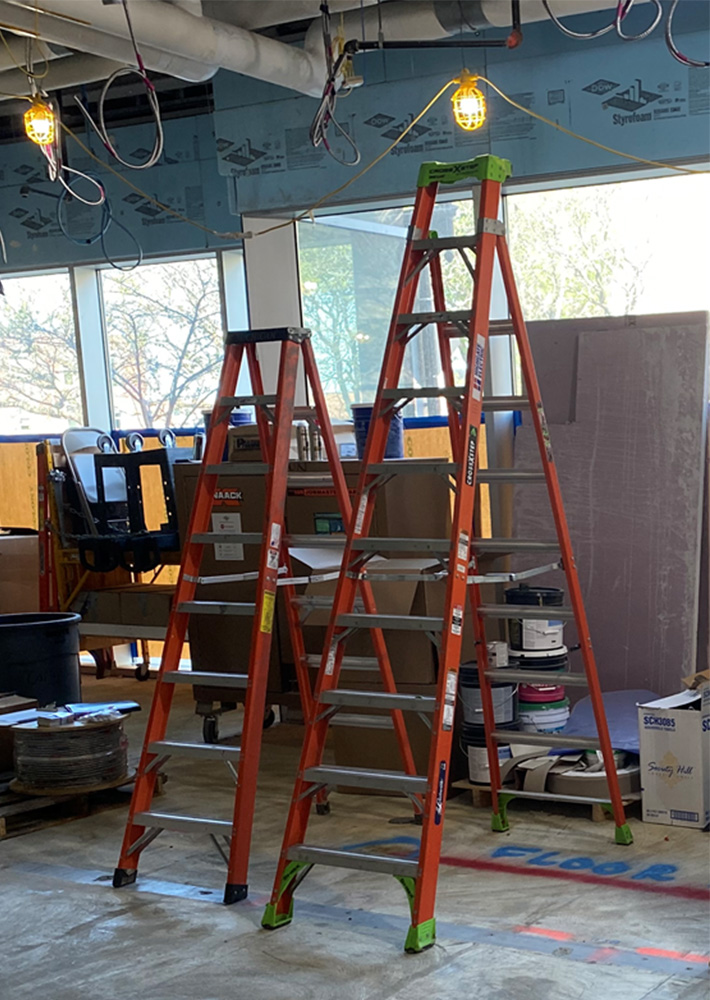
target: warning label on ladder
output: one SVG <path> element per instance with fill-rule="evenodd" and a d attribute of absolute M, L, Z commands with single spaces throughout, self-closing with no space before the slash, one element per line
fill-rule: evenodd
<path fill-rule="evenodd" d="M 275 593 L 269 591 L 265 591 L 263 597 L 260 625 L 260 631 L 263 633 L 271 633 L 273 628 L 274 611 L 275 603 Z"/>

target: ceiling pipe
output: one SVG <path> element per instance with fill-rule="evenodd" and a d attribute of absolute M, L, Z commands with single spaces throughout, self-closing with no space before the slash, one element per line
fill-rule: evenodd
<path fill-rule="evenodd" d="M 325 64 L 322 52 L 312 53 L 210 18 L 196 16 L 178 6 L 159 0 L 132 5 L 131 17 L 137 40 L 148 68 L 153 68 L 146 49 L 166 53 L 212 68 L 212 72 L 222 68 L 286 87 L 311 96 L 320 96 L 324 82 Z M 104 5 L 98 0 L 42 0 L 42 14 L 36 15 L 34 9 L 8 2 L 0 2 L 0 21 L 31 31 L 37 16 L 40 36 L 51 41 L 61 30 L 63 43 L 95 54 L 108 55 L 94 44 L 87 45 L 87 35 L 104 46 L 108 37 L 125 41 L 129 36 L 122 5 Z M 63 42 L 65 38 L 82 30 L 84 41 Z M 168 69 L 161 67 L 162 71 L 181 76 L 175 67 Z M 132 55 L 126 62 L 134 63 Z"/>
<path fill-rule="evenodd" d="M 8 47 L 0 46 L 0 73 L 10 70 L 17 70 L 17 64 L 24 67 L 26 63 L 26 40 L 8 36 L 4 37 Z M 44 60 L 55 60 L 69 53 L 54 52 L 45 42 L 35 42 L 33 46 L 33 57 L 36 69 L 42 70 Z"/>
<path fill-rule="evenodd" d="M 129 41 L 99 32 L 84 24 L 42 14 L 36 15 L 32 9 L 0 0 L 0 25 L 11 30 L 15 29 L 34 35 L 35 31 L 46 41 L 91 54 L 125 65 L 135 65 L 133 49 Z M 211 79 L 218 67 L 198 63 L 188 58 L 182 58 L 153 47 L 141 45 L 141 51 L 147 68 L 152 71 L 164 73 L 189 82 L 200 82 Z"/>
<path fill-rule="evenodd" d="M 377 40 L 381 21 L 384 38 L 389 41 L 407 41 L 443 39 L 459 33 L 462 29 L 467 32 L 494 27 L 511 27 L 511 5 L 509 0 L 398 0 L 383 4 L 378 8 L 345 12 L 343 16 L 346 40 L 362 37 L 364 23 L 366 40 Z M 561 17 L 613 8 L 617 6 L 617 0 L 554 0 L 554 13 Z M 521 20 L 524 24 L 549 18 L 541 0 L 521 0 Z M 323 48 L 320 19 L 313 22 L 305 35 L 305 50 L 315 53 Z"/>
<path fill-rule="evenodd" d="M 43 90 L 50 91 L 79 86 L 104 80 L 112 73 L 123 65 L 97 56 L 78 54 L 57 61 L 51 64 L 49 75 L 40 82 Z M 0 101 L 12 100 L 12 95 L 30 95 L 31 88 L 26 74 L 20 70 L 16 69 L 4 72 L 0 78 L 1 93 Z"/>

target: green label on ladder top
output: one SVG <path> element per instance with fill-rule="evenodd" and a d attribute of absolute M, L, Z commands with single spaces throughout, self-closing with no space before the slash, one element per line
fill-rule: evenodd
<path fill-rule="evenodd" d="M 502 785 L 497 746 L 511 737 L 509 731 L 496 730 L 493 694 L 488 669 L 487 647 L 489 619 L 515 616 L 573 618 L 580 637 L 590 635 L 578 580 L 527 332 L 520 310 L 505 234 L 497 220 L 501 198 L 500 185 L 510 174 L 510 164 L 494 156 L 484 156 L 458 164 L 425 164 L 422 168 L 372 418 L 365 469 L 360 474 L 355 516 L 349 526 L 318 679 L 319 709 L 306 722 L 306 736 L 271 899 L 264 921 L 272 929 L 291 920 L 296 879 L 290 876 L 288 860 L 393 874 L 403 880 L 411 906 L 411 922 L 404 949 L 417 953 L 434 944 L 436 891 L 442 840 L 446 790 L 454 734 L 453 728 L 466 600 L 470 602 L 491 781 L 494 831 L 507 830 L 507 792 Z M 393 867 L 390 859 L 355 856 L 349 851 L 305 845 L 313 789 L 303 777 L 305 773 L 324 781 L 323 759 L 330 720 L 342 707 L 390 713 L 393 727 L 404 711 L 431 714 L 431 743 L 425 791 L 420 793 L 422 836 L 416 868 Z M 459 406 L 447 405 L 452 460 L 384 460 L 391 404 L 414 397 L 405 390 L 384 388 L 399 385 L 411 339 L 428 323 L 437 323 L 443 390 L 455 389 L 451 339 L 442 327 L 449 322 L 440 254 L 414 243 L 430 230 L 438 183 L 451 183 L 471 176 L 481 180 L 481 217 L 478 221 L 471 310 L 456 315 L 470 337 L 464 385 L 456 387 Z M 450 540 L 443 544 L 437 539 L 421 540 L 414 550 L 409 539 L 391 539 L 393 550 L 435 552 L 440 560 L 452 558 L 443 604 L 434 618 L 429 607 L 404 615 L 378 614 L 366 606 L 364 615 L 356 609 L 357 585 L 350 567 L 371 552 L 388 552 L 387 538 L 368 539 L 368 507 L 373 477 L 407 473 L 444 475 L 455 487 Z M 498 559 L 516 552 L 534 552 L 550 548 L 550 540 L 472 539 L 478 498 L 476 482 L 491 484 L 538 483 L 545 484 L 558 536 L 552 547 L 561 557 L 545 571 L 565 571 L 570 607 L 481 603 L 481 577 L 468 575 L 471 551 Z M 500 468 L 476 470 L 490 324 L 489 309 L 496 258 L 503 281 L 540 460 L 540 470 Z M 370 628 L 373 642 L 386 645 L 391 632 L 405 628 L 426 633 L 439 644 L 437 693 L 425 706 L 413 696 L 397 692 L 393 679 L 384 692 L 350 690 L 339 685 L 343 649 L 356 629 Z M 597 724 L 597 737 L 591 742 L 602 751 L 619 844 L 630 841 L 591 645 L 585 639 L 581 652 Z M 430 313 L 414 313 L 421 274 L 428 267 L 433 300 Z M 563 744 L 566 740 L 589 743 L 590 739 L 531 733 L 531 742 Z M 491 572 L 485 576 L 508 583 L 515 574 Z M 400 334 L 404 326 L 415 329 L 407 338 Z M 358 782 L 374 780 L 360 773 Z"/>

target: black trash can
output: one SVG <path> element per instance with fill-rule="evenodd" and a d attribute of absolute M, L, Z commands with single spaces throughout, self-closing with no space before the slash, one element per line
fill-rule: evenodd
<path fill-rule="evenodd" d="M 40 705 L 56 704 L 60 705 L 81 700 L 79 660 L 79 630 L 80 614 L 51 612 L 0 615 L 0 691 L 37 699 Z"/>

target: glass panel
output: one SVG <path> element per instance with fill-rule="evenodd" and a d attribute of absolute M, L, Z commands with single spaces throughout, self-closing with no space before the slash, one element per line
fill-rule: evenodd
<path fill-rule="evenodd" d="M 130 273 L 102 271 L 102 284 L 110 362 L 113 404 L 116 428 L 191 427 L 202 423 L 202 412 L 213 405 L 223 356 L 223 333 L 216 259 L 212 257 L 145 265 Z"/>
<path fill-rule="evenodd" d="M 83 424 L 81 395 L 69 276 L 64 273 L 20 278 L 1 279 L 4 296 L 0 296 L 0 435 L 59 432 L 70 426 Z"/>
<path fill-rule="evenodd" d="M 413 205 L 395 209 L 379 210 L 324 217 L 299 225 L 299 257 L 304 323 L 313 330 L 315 351 L 332 418 L 349 419 L 351 404 L 374 400 Z M 400 385 L 443 386 L 435 330 L 429 327 L 415 337 L 408 348 Z M 472 293 L 471 274 L 457 251 L 446 251 L 441 258 L 449 309 L 470 309 Z M 470 234 L 473 230 L 473 205 L 471 199 L 437 203 L 432 226 L 441 236 Z M 441 400 L 420 400 L 406 408 L 405 414 L 434 415 L 446 412 Z M 420 281 L 415 310 L 434 309 L 428 270 Z M 465 357 L 460 340 L 452 342 L 456 380 L 463 378 Z"/>
<path fill-rule="evenodd" d="M 710 176 L 683 176 L 639 180 L 587 187 L 508 196 L 506 203 L 510 246 L 518 289 L 526 319 L 533 320 L 595 316 L 636 315 L 709 309 L 710 287 L 707 280 L 708 238 L 706 220 L 710 206 Z"/>

